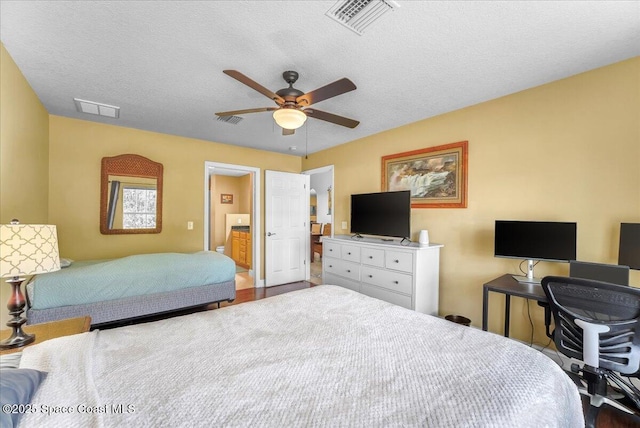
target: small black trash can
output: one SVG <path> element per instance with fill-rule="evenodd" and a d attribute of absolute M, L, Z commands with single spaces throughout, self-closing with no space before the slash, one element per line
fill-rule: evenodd
<path fill-rule="evenodd" d="M 445 319 L 452 322 L 466 326 L 470 326 L 471 320 L 463 316 L 459 315 L 448 315 L 444 317 L 446 318 Z"/>

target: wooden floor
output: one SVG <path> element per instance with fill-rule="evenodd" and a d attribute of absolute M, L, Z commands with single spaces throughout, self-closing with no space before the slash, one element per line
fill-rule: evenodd
<path fill-rule="evenodd" d="M 636 428 L 640 427 L 640 415 L 631 415 L 608 406 L 603 406 L 600 411 L 596 420 L 596 428 Z M 583 397 L 583 408 L 586 413 L 586 407 L 588 403 L 587 399 Z"/>
<path fill-rule="evenodd" d="M 236 299 L 232 302 L 222 302 L 221 307 L 225 307 L 228 306 L 261 299 L 301 289 L 308 288 L 315 286 L 316 284 L 306 281 L 301 281 L 293 283 L 270 287 L 253 288 L 238 290 L 236 292 Z M 217 305 L 209 305 L 208 309 L 213 309 L 217 308 Z"/>

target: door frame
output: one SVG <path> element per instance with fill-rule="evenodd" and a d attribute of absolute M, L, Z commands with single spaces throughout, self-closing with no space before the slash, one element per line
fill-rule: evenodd
<path fill-rule="evenodd" d="M 333 237 L 336 229 L 335 218 L 335 169 L 333 164 L 326 166 L 303 171 L 302 170 L 301 174 L 310 175 L 329 172 L 331 173 L 331 183 L 333 196 L 331 199 L 331 221 L 332 219 L 331 237 Z M 311 279 L 310 274 L 310 263 L 307 263 L 306 270 L 306 276 L 308 282 Z M 310 262 L 310 242 L 307 246 L 308 250 L 307 258 Z"/>
<path fill-rule="evenodd" d="M 237 170 L 249 173 L 253 172 L 252 189 L 252 201 L 251 224 L 252 246 L 252 268 L 249 272 L 254 279 L 254 288 L 264 287 L 264 281 L 261 277 L 261 248 L 260 231 L 261 227 L 260 208 L 261 195 L 260 190 L 261 169 L 254 167 L 209 161 L 205 161 L 204 166 L 204 241 L 203 245 L 205 251 L 211 251 L 209 228 L 211 214 L 210 209 L 210 200 L 209 177 L 216 168 Z"/>

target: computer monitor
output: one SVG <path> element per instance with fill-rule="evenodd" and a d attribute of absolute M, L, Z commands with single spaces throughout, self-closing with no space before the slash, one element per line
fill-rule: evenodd
<path fill-rule="evenodd" d="M 621 223 L 620 232 L 619 251 L 618 264 L 628 266 L 632 269 L 636 270 L 640 270 L 640 223 Z"/>
<path fill-rule="evenodd" d="M 571 277 L 587 279 L 612 283 L 627 286 L 629 285 L 629 267 L 625 266 L 577 261 L 573 260 L 569 262 L 570 266 L 569 276 Z"/>
<path fill-rule="evenodd" d="M 509 220 L 495 220 L 495 257 L 517 258 L 527 260 L 527 276 L 513 276 L 518 282 L 533 283 L 539 283 L 540 279 L 533 277 L 534 260 L 540 260 L 562 262 L 568 262 L 576 259 L 577 226 L 575 222 L 514 221 Z"/>

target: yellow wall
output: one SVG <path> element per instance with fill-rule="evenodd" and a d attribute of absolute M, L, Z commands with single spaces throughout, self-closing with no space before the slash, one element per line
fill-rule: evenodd
<path fill-rule="evenodd" d="M 48 127 L 49 115 L 16 65 L 2 43 L 0 45 L 0 223 L 5 224 L 16 218 L 22 223 L 48 223 L 48 177 L 49 173 L 48 152 Z M 0 328 L 4 328 L 9 316 L 5 308 L 10 294 L 10 287 L 2 281 L 0 288 Z"/>
<path fill-rule="evenodd" d="M 501 98 L 401 127 L 314 154 L 303 160 L 303 171 L 331 164 L 335 166 L 335 225 L 349 220 L 350 193 L 380 191 L 381 171 L 370 165 L 381 165 L 381 156 L 465 140 L 469 140 L 468 186 L 468 209 L 412 209 L 412 239 L 416 241 L 419 230 L 427 228 L 432 242 L 442 243 L 440 270 L 440 314 L 462 314 L 472 319 L 473 325 L 481 326 L 483 283 L 505 273 L 518 273 L 518 261 L 493 257 L 493 232 L 495 219 L 574 221 L 578 223 L 578 259 L 606 263 L 616 263 L 620 222 L 640 222 L 640 57 L 629 60 Z M 528 342 L 531 332 L 523 299 L 512 299 L 512 334 Z M 490 299 L 490 331 L 502 332 L 504 297 L 492 295 Z M 568 273 L 568 264 L 541 262 L 535 269 L 536 276 Z M 531 302 L 536 342 L 548 343 L 543 331 L 542 310 Z M 632 271 L 631 284 L 640 287 L 640 272 Z"/>
<path fill-rule="evenodd" d="M 301 163 L 299 157 L 256 150 L 192 139 L 55 116 L 50 116 L 50 170 L 49 221 L 58 226 L 61 256 L 79 260 L 117 257 L 138 253 L 199 251 L 203 248 L 204 237 L 204 165 L 206 161 L 243 165 L 265 169 L 299 172 Z M 99 198 L 101 157 L 133 153 L 164 164 L 163 187 L 163 228 L 161 234 L 127 235 L 101 235 L 99 229 Z M 194 230 L 187 230 L 187 221 L 194 221 Z"/>
<path fill-rule="evenodd" d="M 48 219 L 48 179 L 49 171 L 48 152 L 48 129 L 49 115 L 1 42 L 0 45 L 0 222 L 4 224 L 16 217 L 22 223 L 46 223 Z"/>

